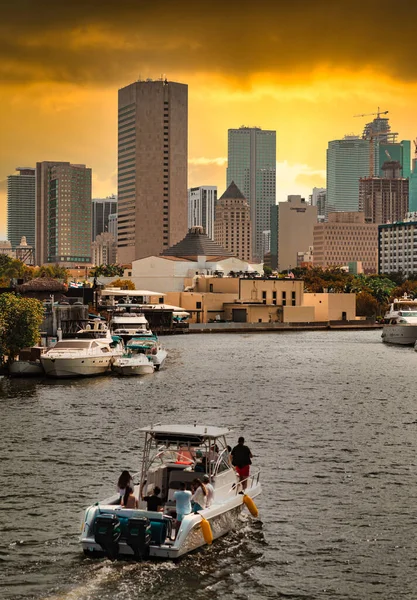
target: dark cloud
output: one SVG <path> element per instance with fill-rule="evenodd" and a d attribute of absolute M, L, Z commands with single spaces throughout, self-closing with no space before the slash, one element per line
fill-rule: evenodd
<path fill-rule="evenodd" d="M 69 2 L 18 0 L 13 2 L 6 0 L 2 5 L 2 19 L 0 25 L 0 78 L 1 82 L 60 81 L 82 83 L 121 83 L 142 73 L 147 75 L 173 72 L 190 73 L 201 72 L 221 74 L 245 82 L 252 73 L 307 74 L 317 67 L 346 68 L 353 70 L 372 69 L 406 80 L 417 80 L 416 44 L 414 31 L 417 14 L 417 4 L 408 0 L 362 0 L 291 0 L 259 0 L 253 3 L 246 0 L 211 0 L 206 3 L 182 0 L 101 0 L 73 0 Z"/>

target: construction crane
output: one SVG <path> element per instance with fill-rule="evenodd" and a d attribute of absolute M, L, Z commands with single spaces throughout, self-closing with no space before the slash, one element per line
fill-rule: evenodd
<path fill-rule="evenodd" d="M 354 115 L 354 117 L 358 117 L 375 116 L 376 114 L 377 118 L 380 118 L 380 115 L 385 115 L 389 113 L 389 111 L 388 110 L 384 111 L 380 111 L 380 107 L 378 107 L 378 111 L 375 113 L 360 114 Z"/>

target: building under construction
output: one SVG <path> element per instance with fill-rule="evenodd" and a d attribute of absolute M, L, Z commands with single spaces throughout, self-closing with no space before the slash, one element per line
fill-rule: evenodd
<path fill-rule="evenodd" d="M 409 179 L 401 176 L 402 167 L 399 161 L 387 161 L 382 165 L 383 177 L 369 177 L 361 178 L 359 182 L 359 210 L 364 212 L 366 222 L 371 223 L 382 224 L 391 223 L 403 220 L 408 211 L 409 191 Z"/>

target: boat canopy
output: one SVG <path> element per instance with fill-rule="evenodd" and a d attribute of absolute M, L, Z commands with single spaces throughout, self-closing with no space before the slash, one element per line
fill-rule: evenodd
<path fill-rule="evenodd" d="M 229 434 L 233 431 L 228 428 L 212 426 L 190 425 L 150 425 L 139 430 L 145 432 L 159 442 L 174 442 L 189 443 L 193 445 L 200 445 L 203 441 L 208 439 L 213 440 Z"/>

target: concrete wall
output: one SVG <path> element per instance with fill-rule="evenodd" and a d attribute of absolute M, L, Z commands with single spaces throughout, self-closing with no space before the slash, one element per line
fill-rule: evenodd
<path fill-rule="evenodd" d="M 315 314 L 315 310 L 313 306 L 283 306 L 283 322 L 288 323 L 306 323 L 313 322 L 316 320 L 318 320 Z"/>
<path fill-rule="evenodd" d="M 356 294 L 346 294 L 342 293 L 338 294 L 318 293 L 304 293 L 304 306 L 313 306 L 315 309 L 315 321 L 342 320 L 343 314 L 345 311 L 347 320 L 354 320 L 356 317 Z"/>

